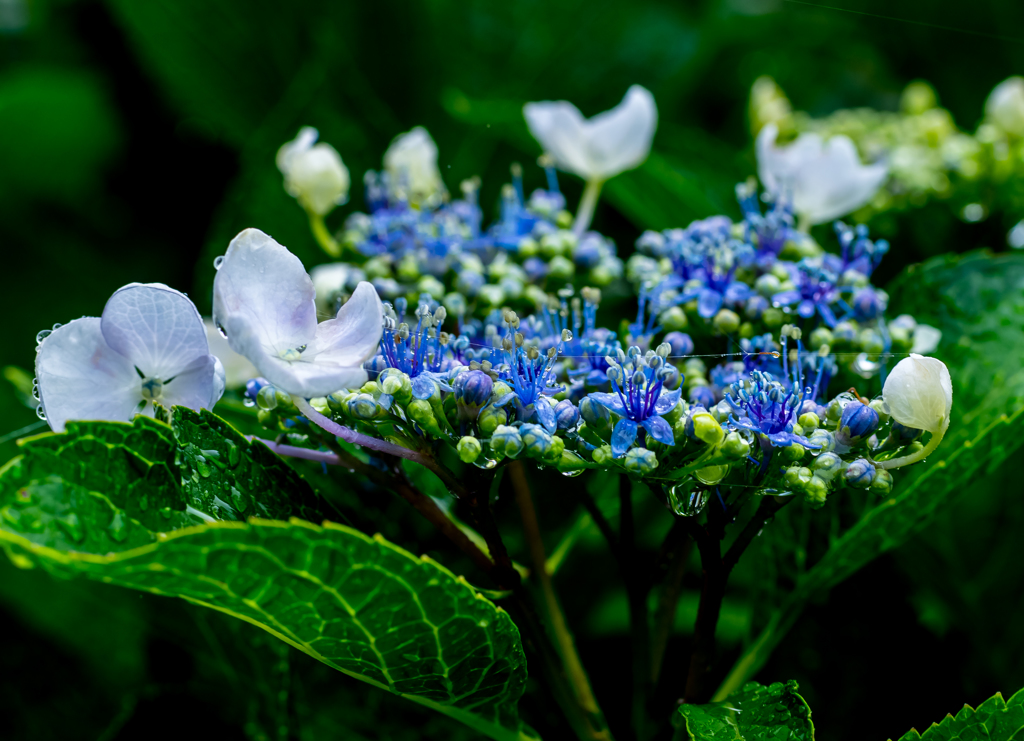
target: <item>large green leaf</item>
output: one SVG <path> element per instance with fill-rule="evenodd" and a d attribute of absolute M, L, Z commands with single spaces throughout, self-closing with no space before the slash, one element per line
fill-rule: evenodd
<path fill-rule="evenodd" d="M 532 732 L 520 729 L 515 707 L 526 683 L 526 664 L 517 629 L 507 614 L 430 558 L 417 558 L 384 540 L 326 521 L 321 528 L 302 520 L 240 519 L 246 512 L 277 513 L 315 497 L 303 479 L 258 443 L 252 444 L 214 415 L 175 409 L 171 426 L 142 417 L 133 423 L 70 423 L 67 433 L 43 435 L 25 442 L 22 454 L 0 469 L 0 544 L 17 566 L 39 566 L 60 578 L 81 574 L 108 583 L 188 600 L 252 623 L 336 669 L 445 713 L 496 739 L 530 738 Z"/>
<path fill-rule="evenodd" d="M 943 330 L 943 343 L 937 355 L 948 363 L 954 384 L 953 420 L 944 442 L 928 461 L 896 474 L 893 495 L 870 510 L 847 531 L 833 540 L 821 559 L 803 573 L 772 614 L 765 627 L 737 663 L 714 699 L 721 699 L 759 670 L 811 599 L 827 591 L 886 550 L 897 547 L 926 523 L 931 515 L 974 480 L 992 472 L 1024 444 L 1024 372 L 1020 360 L 1024 352 L 1024 256 L 973 253 L 960 258 L 941 257 L 911 271 L 893 286 L 894 295 L 907 295 L 906 304 L 918 310 L 917 318 L 937 324 Z"/>
<path fill-rule="evenodd" d="M 682 704 L 672 719 L 676 730 L 673 741 L 710 741 L 714 739 L 725 739 L 747 741 L 813 741 L 814 731 L 810 708 L 797 691 L 799 685 L 794 681 L 766 686 L 751 682 L 728 697 L 725 701 L 699 705 Z"/>
<path fill-rule="evenodd" d="M 938 723 L 934 723 L 922 733 L 913 729 L 902 736 L 898 741 L 973 741 L 983 739 L 990 741 L 1007 741 L 1024 739 L 1024 689 L 1011 696 L 1010 701 L 1005 701 L 999 692 L 974 709 L 966 705 L 954 716 L 948 715 Z"/>

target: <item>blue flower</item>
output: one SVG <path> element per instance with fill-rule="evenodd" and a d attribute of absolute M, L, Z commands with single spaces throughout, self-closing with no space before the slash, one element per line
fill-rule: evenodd
<path fill-rule="evenodd" d="M 395 306 L 385 305 L 385 328 L 381 339 L 380 352 L 386 368 L 393 368 L 401 371 L 411 378 L 414 398 L 424 399 L 430 397 L 438 386 L 446 390 L 451 390 L 447 383 L 447 374 L 443 369 L 449 336 L 439 330 L 447 314 L 443 306 L 431 311 L 429 296 L 423 296 L 416 311 L 417 323 L 414 329 L 403 320 L 407 304 L 404 298 L 396 299 Z"/>
<path fill-rule="evenodd" d="M 838 321 L 831 307 L 839 298 L 840 293 L 836 285 L 836 277 L 827 270 L 803 261 L 798 265 L 793 278 L 797 285 L 796 289 L 777 293 L 772 298 L 773 303 L 780 306 L 789 306 L 796 305 L 796 314 L 805 319 L 809 319 L 817 313 L 828 327 L 834 327 Z"/>
<path fill-rule="evenodd" d="M 867 277 L 871 275 L 889 249 L 889 243 L 885 239 L 873 241 L 868 238 L 868 228 L 862 224 L 853 229 L 841 221 L 836 221 L 834 227 L 841 246 L 841 256 L 836 264 L 836 271 L 840 276 L 847 270 L 854 270 Z"/>
<path fill-rule="evenodd" d="M 515 399 L 519 421 L 527 422 L 535 415 L 546 430 L 553 432 L 558 427 L 553 408 L 545 397 L 562 389 L 554 384 L 555 377 L 554 368 L 562 345 L 548 348 L 545 353 L 535 344 L 528 344 L 523 334 L 517 331 L 521 323 L 515 312 L 505 311 L 507 333 L 501 343 L 502 364 L 496 368 L 499 377 L 512 387 L 512 393 L 494 403 L 501 406 Z"/>
<path fill-rule="evenodd" d="M 638 347 L 631 347 L 628 354 L 620 354 L 618 360 L 609 359 L 608 378 L 615 393 L 594 392 L 586 397 L 621 417 L 612 432 L 611 445 L 613 456 L 617 458 L 623 456 L 636 439 L 640 425 L 655 440 L 667 445 L 674 445 L 674 436 L 671 425 L 662 417 L 678 405 L 680 397 L 680 390 L 669 391 L 664 389 L 664 383 L 670 372 L 664 360 L 671 350 L 669 344 L 663 343 L 656 352 L 650 351 L 644 356 Z"/>
<path fill-rule="evenodd" d="M 735 397 L 731 392 L 724 397 L 735 413 L 728 420 L 729 428 L 746 430 L 756 434 L 769 447 L 787 447 L 798 444 L 814 450 L 818 447 L 806 438 L 793 432 L 807 390 L 788 390 L 768 373 L 754 371 L 751 375 L 751 381 L 737 390 Z"/>
<path fill-rule="evenodd" d="M 758 266 L 762 269 L 768 269 L 781 252 L 786 242 L 799 236 L 794 229 L 794 218 L 791 204 L 783 198 L 768 201 L 772 206 L 762 215 L 758 201 L 756 184 L 748 182 L 736 185 L 736 195 L 744 214 L 744 229 L 746 241 L 756 249 Z"/>

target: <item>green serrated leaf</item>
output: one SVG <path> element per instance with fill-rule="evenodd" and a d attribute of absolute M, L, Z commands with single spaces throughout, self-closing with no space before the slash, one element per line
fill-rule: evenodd
<path fill-rule="evenodd" d="M 814 733 L 810 708 L 797 691 L 799 687 L 795 681 L 764 686 L 756 683 L 749 683 L 723 701 L 700 705 L 682 704 L 671 721 L 676 729 L 673 741 L 710 741 L 714 739 L 733 739 L 745 741 L 813 741 Z"/>
<path fill-rule="evenodd" d="M 526 664 L 517 628 L 507 614 L 427 556 L 418 558 L 382 539 L 325 521 L 322 528 L 294 518 L 288 522 L 252 519 L 248 523 L 217 522 L 157 535 L 154 543 L 104 554 L 65 551 L 46 546 L 4 526 L 0 538 L 15 564 L 35 564 L 62 578 L 82 574 L 104 582 L 187 600 L 250 622 L 339 671 L 456 718 L 492 738 L 511 741 L 536 737 L 518 721 L 516 704 L 526 685 Z"/>
<path fill-rule="evenodd" d="M 934 723 L 921 734 L 913 729 L 902 736 L 898 741 L 972 741 L 983 739 L 990 741 L 1016 741 L 1024 738 L 1024 690 L 1020 690 L 1008 701 L 1004 701 L 1000 692 L 973 709 L 966 705 L 954 716 L 948 715 L 938 723 Z"/>
<path fill-rule="evenodd" d="M 295 514 L 303 519 L 316 520 L 323 517 L 319 500 L 308 483 L 286 463 L 260 442 L 251 442 L 228 423 L 207 410 L 197 412 L 185 407 L 174 407 L 171 424 L 178 447 L 176 460 L 180 468 L 183 492 L 191 507 L 218 520 L 244 520 L 248 515 L 277 520 Z"/>

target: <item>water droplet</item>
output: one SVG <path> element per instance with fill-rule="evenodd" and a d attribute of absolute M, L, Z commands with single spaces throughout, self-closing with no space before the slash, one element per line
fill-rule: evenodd
<path fill-rule="evenodd" d="M 221 268 L 225 260 L 225 256 L 221 255 L 216 257 L 213 262 L 213 266 L 217 271 Z"/>
<path fill-rule="evenodd" d="M 34 378 L 32 388 L 32 397 L 37 401 L 41 401 L 41 398 L 39 390 L 38 379 Z"/>
<path fill-rule="evenodd" d="M 114 515 L 107 528 L 108 535 L 116 542 L 121 543 L 128 539 L 130 524 L 129 519 L 124 515 L 123 511 L 118 510 Z"/>
<path fill-rule="evenodd" d="M 563 476 L 571 478 L 577 477 L 583 474 L 585 469 L 578 469 L 574 470 L 570 470 L 561 472 Z"/>
<path fill-rule="evenodd" d="M 56 323 L 51 327 L 52 331 L 56 331 L 58 329 L 63 326 L 61 323 Z"/>
<path fill-rule="evenodd" d="M 209 478 L 213 472 L 212 468 L 205 457 L 201 455 L 196 457 L 196 469 L 200 476 L 204 478 Z"/>
<path fill-rule="evenodd" d="M 148 498 L 148 494 L 143 494 L 138 500 L 138 506 L 141 511 L 146 511 L 149 505 Z"/>
<path fill-rule="evenodd" d="M 229 440 L 226 443 L 228 447 L 227 453 L 228 465 L 232 468 L 237 467 L 240 461 L 240 452 L 236 444 Z"/>
<path fill-rule="evenodd" d="M 221 335 L 223 338 L 227 339 L 227 335 L 226 331 L 223 326 L 219 323 L 217 323 L 216 326 L 218 331 Z"/>
<path fill-rule="evenodd" d="M 268 410 L 276 409 L 277 403 L 276 391 L 272 386 L 268 385 L 260 389 L 257 395 L 256 402 L 261 409 Z"/>
<path fill-rule="evenodd" d="M 56 518 L 57 524 L 67 537 L 76 543 L 81 543 L 85 537 L 85 529 L 76 513 L 69 511 L 66 515 Z"/>
<path fill-rule="evenodd" d="M 232 486 L 231 493 L 232 500 L 236 508 L 240 513 L 244 513 L 248 508 L 250 502 L 248 496 Z"/>
<path fill-rule="evenodd" d="M 45 421 L 47 420 L 47 418 L 43 405 L 39 404 L 36 409 L 36 413 L 38 418 Z"/>
<path fill-rule="evenodd" d="M 254 400 L 247 396 L 243 397 L 243 406 L 251 408 L 257 404 Z"/>
<path fill-rule="evenodd" d="M 172 510 L 169 506 L 161 508 L 158 510 L 161 516 L 165 519 L 170 519 L 172 515 Z"/>
<path fill-rule="evenodd" d="M 52 330 L 45 329 L 37 332 L 36 338 L 37 344 L 41 344 L 52 332 Z"/>
<path fill-rule="evenodd" d="M 691 490 L 687 484 L 677 484 L 669 489 L 669 503 L 672 509 L 676 514 L 689 517 L 699 515 L 706 505 L 708 500 L 708 493 L 706 489 Z"/>

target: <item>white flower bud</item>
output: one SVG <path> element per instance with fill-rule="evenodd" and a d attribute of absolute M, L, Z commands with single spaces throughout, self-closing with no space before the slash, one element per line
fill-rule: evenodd
<path fill-rule="evenodd" d="M 883 399 L 893 419 L 906 427 L 925 430 L 932 433 L 931 440 L 922 450 L 914 454 L 876 463 L 880 468 L 888 469 L 910 464 L 922 459 L 935 450 L 948 428 L 952 403 L 952 389 L 951 378 L 946 366 L 938 359 L 912 354 L 907 358 L 901 360 L 887 377 L 883 389 Z"/>
<path fill-rule="evenodd" d="M 278 168 L 282 172 L 286 191 L 298 200 L 303 207 L 322 217 L 347 200 L 350 183 L 349 173 L 337 151 L 327 143 L 315 143 L 318 136 L 317 129 L 305 126 L 294 140 L 283 145 L 278 151 L 276 160 Z"/>
<path fill-rule="evenodd" d="M 395 138 L 384 155 L 384 166 L 392 179 L 393 186 L 402 190 L 411 203 L 435 205 L 442 200 L 447 193 L 438 168 L 438 148 L 425 128 L 419 126 Z"/>
<path fill-rule="evenodd" d="M 1003 130 L 1017 136 L 1024 136 L 1024 77 L 1016 76 L 1009 78 L 998 85 L 991 92 L 985 104 L 985 111 L 990 121 Z"/>

